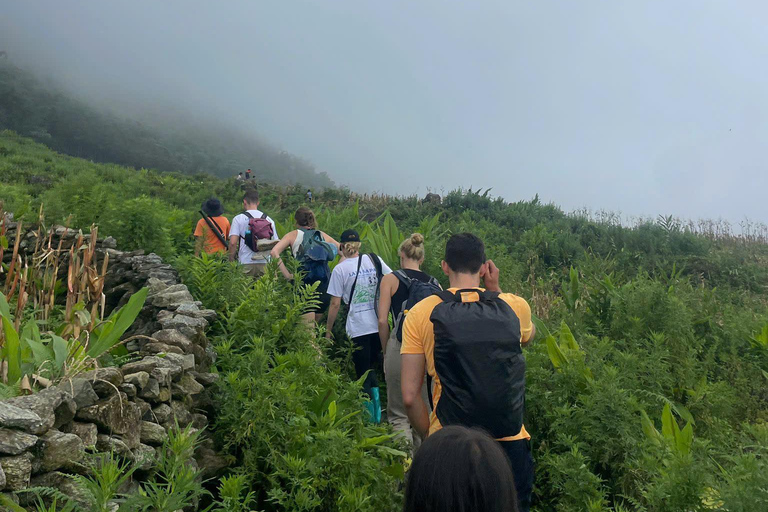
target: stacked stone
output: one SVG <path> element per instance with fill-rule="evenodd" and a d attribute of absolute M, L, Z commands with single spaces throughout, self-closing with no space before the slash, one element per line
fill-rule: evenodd
<path fill-rule="evenodd" d="M 106 239 L 97 241 L 97 251 L 110 257 L 105 289 L 108 307 L 113 308 L 124 305 L 132 294 L 144 287 L 149 287 L 147 300 L 138 320 L 124 338 L 132 360 L 121 367 L 106 367 L 87 372 L 32 395 L 13 398 L 0 403 L 0 491 L 18 491 L 31 486 L 51 486 L 77 498 L 77 488 L 70 475 L 84 472 L 83 459 L 87 452 L 110 452 L 136 462 L 141 470 L 135 474 L 140 478 L 150 470 L 169 429 L 179 426 L 204 429 L 212 412 L 211 387 L 219 375 L 208 372 L 215 355 L 204 333 L 217 314 L 212 310 L 202 309 L 173 269 L 155 254 L 145 255 L 141 252 L 122 252 L 114 249 L 114 240 Z M 195 462 L 203 472 L 203 477 L 213 476 L 227 464 L 216 453 L 210 441 L 204 441 L 195 453 Z M 55 235 L 68 243 L 74 240 L 78 233 L 62 228 L 54 228 Z M 26 247 L 34 248 L 34 240 L 25 235 Z"/>

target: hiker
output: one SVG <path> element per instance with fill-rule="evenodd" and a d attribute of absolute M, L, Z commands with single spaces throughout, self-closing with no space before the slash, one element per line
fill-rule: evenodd
<path fill-rule="evenodd" d="M 240 172 L 237 177 L 237 181 L 243 181 L 244 179 L 243 173 L 241 172 Z"/>
<path fill-rule="evenodd" d="M 257 278 L 264 274 L 269 258 L 269 251 L 275 245 L 266 243 L 258 244 L 259 241 L 278 241 L 277 230 L 274 221 L 265 213 L 259 210 L 260 201 L 258 190 L 250 189 L 244 194 L 243 201 L 244 212 L 235 216 L 232 221 L 230 232 L 229 261 L 237 260 L 243 267 L 246 274 L 252 277 Z"/>
<path fill-rule="evenodd" d="M 201 207 L 201 213 L 203 216 L 197 223 L 194 233 L 196 239 L 194 256 L 199 256 L 202 250 L 209 254 L 226 252 L 227 248 L 226 243 L 230 230 L 230 223 L 228 219 L 223 216 L 223 209 L 220 201 L 214 197 L 204 202 Z"/>
<path fill-rule="evenodd" d="M 330 271 L 328 262 L 333 260 L 338 253 L 339 243 L 326 233 L 317 229 L 314 213 L 308 207 L 299 207 L 294 216 L 297 229 L 286 234 L 271 251 L 271 258 L 279 258 L 281 253 L 289 246 L 293 255 L 301 265 L 301 270 L 305 272 L 304 283 L 310 285 L 317 282 L 320 304 L 304 313 L 304 320 L 309 323 L 319 320 L 330 304 L 330 297 L 327 292 L 330 279 Z M 285 278 L 293 281 L 293 276 L 280 259 L 279 268 Z"/>
<path fill-rule="evenodd" d="M 313 199 L 312 198 L 312 193 L 310 189 L 308 189 L 306 193 L 307 202 L 311 204 Z"/>
<path fill-rule="evenodd" d="M 392 272 L 381 258 L 373 253 L 361 255 L 359 251 L 361 244 L 359 234 L 354 229 L 348 229 L 341 234 L 340 250 L 345 259 L 335 267 L 332 273 L 328 289 L 328 293 L 331 297 L 327 323 L 326 337 L 331 338 L 333 328 L 340 306 L 342 298 L 349 307 L 346 324 L 346 332 L 357 349 L 352 355 L 356 373 L 358 379 L 368 372 L 363 385 L 364 391 L 369 398 L 367 405 L 370 417 L 375 424 L 381 422 L 381 403 L 377 377 L 374 369 L 380 359 L 381 345 L 379 341 L 376 303 L 381 277 Z"/>
<path fill-rule="evenodd" d="M 408 310 L 424 298 L 440 292 L 441 288 L 437 280 L 420 270 L 425 257 L 424 236 L 415 232 L 402 242 L 398 249 L 401 269 L 382 277 L 380 298 L 378 308 L 378 319 L 379 337 L 384 357 L 384 372 L 387 385 L 387 419 L 393 426 L 395 431 L 400 431 L 416 450 L 423 439 L 418 435 L 414 436 L 402 401 L 401 386 L 401 350 L 403 320 Z M 428 400 L 426 381 L 422 387 L 422 396 L 426 404 Z M 390 312 L 394 321 L 394 328 L 390 329 L 388 317 Z"/>
<path fill-rule="evenodd" d="M 426 511 L 457 512 L 481 511 L 486 512 L 518 512 L 517 499 L 512 472 L 505 454 L 497 442 L 481 431 L 459 426 L 447 426 L 427 439 L 416 453 L 407 476 L 404 512 L 422 512 Z"/>
<path fill-rule="evenodd" d="M 247 169 L 245 177 L 246 179 L 247 180 L 251 178 L 251 168 Z"/>
<path fill-rule="evenodd" d="M 484 243 L 470 232 L 452 235 L 447 243 L 442 268 L 450 283 L 450 289 L 423 300 L 410 310 L 404 321 L 401 353 L 403 401 L 411 424 L 420 435 L 435 434 L 442 426 L 457 425 L 484 429 L 498 441 L 510 460 L 521 511 L 529 511 L 533 478 L 533 461 L 530 448 L 530 437 L 523 424 L 525 389 L 525 359 L 521 350 L 535 335 L 530 308 L 525 300 L 512 294 L 502 292 L 499 286 L 499 270 L 491 260 L 486 261 Z M 432 381 L 432 412 L 431 417 L 421 394 L 425 368 Z M 485 289 L 480 287 L 481 278 L 485 284 Z"/>

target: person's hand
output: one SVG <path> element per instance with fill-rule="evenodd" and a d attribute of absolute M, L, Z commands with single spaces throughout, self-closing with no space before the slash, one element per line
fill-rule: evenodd
<path fill-rule="evenodd" d="M 501 292 L 501 289 L 499 284 L 500 272 L 498 268 L 490 258 L 481 268 L 481 276 L 483 279 L 485 287 L 488 291 Z"/>

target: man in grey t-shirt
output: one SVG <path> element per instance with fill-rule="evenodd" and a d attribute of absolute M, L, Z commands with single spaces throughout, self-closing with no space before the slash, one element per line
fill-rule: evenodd
<path fill-rule="evenodd" d="M 259 244 L 260 251 L 256 252 L 250 249 L 243 239 L 249 230 L 249 217 L 244 212 L 234 217 L 231 223 L 230 234 L 229 261 L 237 261 L 244 267 L 244 271 L 253 277 L 257 278 L 263 275 L 269 259 L 269 252 L 275 244 Z M 248 190 L 243 197 L 243 209 L 254 218 L 260 218 L 265 214 L 259 210 L 260 198 L 257 190 Z M 272 236 L 271 240 L 275 242 L 279 239 L 274 221 L 269 216 L 265 217 L 272 225 Z"/>

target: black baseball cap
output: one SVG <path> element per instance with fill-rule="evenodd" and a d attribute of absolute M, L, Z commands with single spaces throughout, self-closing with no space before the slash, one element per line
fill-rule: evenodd
<path fill-rule="evenodd" d="M 341 243 L 354 242 L 360 242 L 360 238 L 359 234 L 356 230 L 352 229 L 348 229 L 343 232 L 341 236 Z"/>

